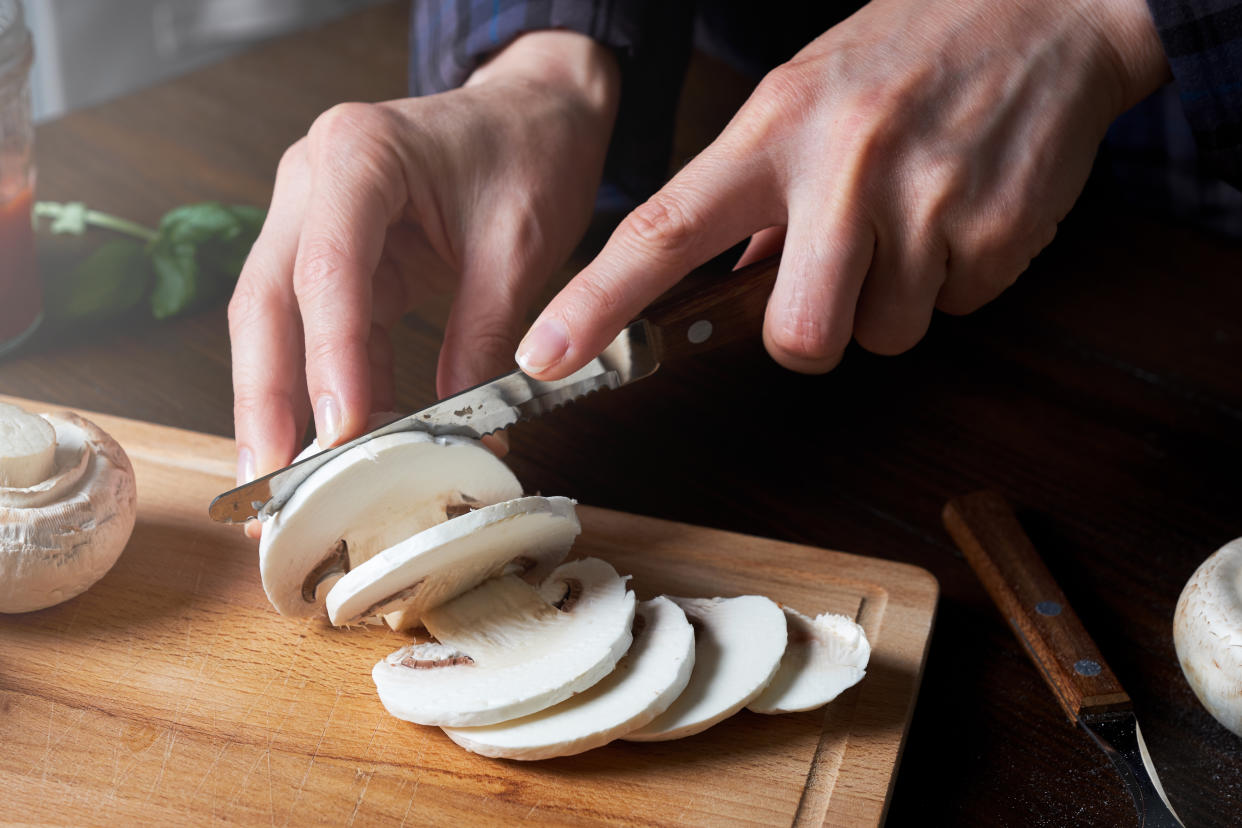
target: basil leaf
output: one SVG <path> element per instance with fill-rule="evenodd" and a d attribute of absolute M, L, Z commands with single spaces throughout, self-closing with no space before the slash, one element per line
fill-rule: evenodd
<path fill-rule="evenodd" d="M 166 214 L 161 220 L 156 238 L 148 247 L 156 273 L 156 285 L 151 297 L 152 314 L 158 319 L 165 319 L 192 309 L 226 293 L 235 282 L 267 214 L 263 210 L 243 205 L 229 206 L 208 202 L 179 207 Z"/>
<path fill-rule="evenodd" d="M 213 239 L 226 238 L 239 232 L 241 228 L 239 219 L 225 206 L 214 202 L 208 202 L 181 206 L 170 211 L 163 216 L 157 229 L 159 239 L 175 244 L 200 244 Z"/>
<path fill-rule="evenodd" d="M 169 244 L 160 238 L 148 249 L 156 277 L 155 285 L 150 298 L 150 305 L 153 317 L 162 320 L 186 311 L 194 305 L 199 293 L 198 265 L 195 257 L 196 249 L 193 244 Z"/>
<path fill-rule="evenodd" d="M 143 244 L 127 239 L 107 241 L 63 275 L 49 277 L 45 284 L 45 305 L 49 317 L 56 320 L 83 322 L 100 320 L 121 314 L 137 306 L 144 297 L 153 276 Z"/>

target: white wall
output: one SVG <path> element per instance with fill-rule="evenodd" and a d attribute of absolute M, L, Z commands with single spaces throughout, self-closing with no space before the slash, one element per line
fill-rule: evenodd
<path fill-rule="evenodd" d="M 338 16 L 376 0 L 23 0 L 29 25 L 34 36 L 36 57 L 31 81 L 35 121 L 47 120 L 70 110 L 107 99 L 209 63 L 257 41 Z"/>

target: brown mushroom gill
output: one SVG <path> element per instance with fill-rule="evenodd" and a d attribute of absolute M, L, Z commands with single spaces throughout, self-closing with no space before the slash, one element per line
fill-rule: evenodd
<path fill-rule="evenodd" d="M 350 562 L 348 552 L 348 543 L 343 539 L 339 539 L 331 550 L 307 575 L 301 587 L 302 599 L 308 603 L 315 603 L 318 588 L 325 580 L 334 575 L 342 575 L 348 572 L 350 568 Z"/>

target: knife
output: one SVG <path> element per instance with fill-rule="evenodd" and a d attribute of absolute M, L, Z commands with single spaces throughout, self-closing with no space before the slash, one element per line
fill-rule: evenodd
<path fill-rule="evenodd" d="M 946 527 L 1070 719 L 1083 728 L 1110 759 L 1134 801 L 1140 826 L 1183 826 L 1167 798 L 1149 754 L 1130 699 L 1083 626 L 1020 525 L 1011 507 L 1001 495 L 986 490 L 956 498 L 947 503 L 942 516 Z"/>
<path fill-rule="evenodd" d="M 326 450 L 217 496 L 209 506 L 209 515 L 218 522 L 235 523 L 275 514 L 310 473 L 346 451 L 379 436 L 408 431 L 478 438 L 539 415 L 598 390 L 619 388 L 653 374 L 664 361 L 687 357 L 754 336 L 761 330 L 766 304 L 779 268 L 779 257 L 772 257 L 722 275 L 696 272 L 650 306 L 640 319 L 630 324 L 589 364 L 566 378 L 546 383 L 516 370 L 459 393 L 334 448 Z"/>

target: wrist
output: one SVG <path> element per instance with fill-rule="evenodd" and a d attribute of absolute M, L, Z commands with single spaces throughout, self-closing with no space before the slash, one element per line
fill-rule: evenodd
<path fill-rule="evenodd" d="M 583 34 L 562 30 L 544 30 L 524 33 L 479 66 L 466 81 L 465 86 L 491 85 L 501 83 L 515 83 L 532 84 L 573 98 L 589 112 L 603 119 L 611 130 L 620 93 L 620 70 L 616 57 L 608 48 Z"/>
<path fill-rule="evenodd" d="M 1089 0 L 1076 5 L 1080 13 L 1095 34 L 1109 70 L 1116 76 L 1119 98 L 1119 113 L 1129 108 L 1173 78 L 1151 11 L 1145 0 Z"/>

